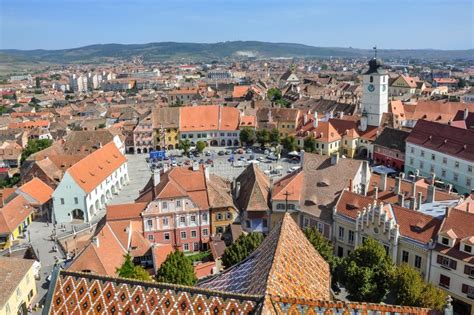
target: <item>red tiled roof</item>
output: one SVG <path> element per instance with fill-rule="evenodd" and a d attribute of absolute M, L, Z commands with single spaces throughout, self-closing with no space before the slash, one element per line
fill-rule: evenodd
<path fill-rule="evenodd" d="M 52 198 L 53 189 L 46 184 L 40 179 L 35 176 L 33 179 L 19 187 L 19 190 L 32 197 L 39 202 L 40 205 L 44 204 Z"/>

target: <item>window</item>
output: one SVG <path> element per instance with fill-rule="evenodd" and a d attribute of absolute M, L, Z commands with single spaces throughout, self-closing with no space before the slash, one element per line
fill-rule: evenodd
<path fill-rule="evenodd" d="M 182 216 L 181 218 L 180 216 L 180 225 L 185 225 L 186 223 L 186 217 Z"/>
<path fill-rule="evenodd" d="M 176 200 L 176 207 L 181 207 L 181 200 Z"/>
<path fill-rule="evenodd" d="M 185 243 L 187 244 L 183 244 L 183 250 L 185 251 L 189 251 L 189 244 Z"/>
<path fill-rule="evenodd" d="M 370 76 L 370 83 L 374 82 L 373 81 L 373 76 Z"/>
<path fill-rule="evenodd" d="M 448 238 L 442 237 L 442 244 L 448 246 L 449 246 L 449 239 Z"/>
<path fill-rule="evenodd" d="M 338 257 L 343 257 L 343 248 L 340 246 L 338 246 L 338 254 L 337 252 Z"/>
<path fill-rule="evenodd" d="M 74 197 L 74 201 L 76 205 L 77 204 L 80 202 L 78 202 L 78 198 L 76 197 Z"/>
<path fill-rule="evenodd" d="M 310 222 L 311 221 L 307 218 L 304 218 L 304 222 L 303 225 L 305 228 L 309 226 Z"/>
<path fill-rule="evenodd" d="M 402 251 L 402 261 L 406 263 L 408 263 L 409 257 L 409 253 L 406 251 Z"/>
<path fill-rule="evenodd" d="M 221 213 L 217 213 L 216 218 L 218 221 L 222 220 L 222 214 Z"/>
<path fill-rule="evenodd" d="M 413 155 L 414 151 L 414 148 L 412 147 L 411 146 L 410 151 Z"/>
<path fill-rule="evenodd" d="M 204 236 L 208 236 L 208 229 L 206 228 L 202 230 L 203 237 Z"/>
<path fill-rule="evenodd" d="M 442 162 L 443 164 L 447 164 L 447 158 L 445 157 L 443 157 Z"/>
<path fill-rule="evenodd" d="M 193 214 L 190 218 L 190 219 L 192 223 L 196 223 L 196 216 L 194 215 Z"/>
<path fill-rule="evenodd" d="M 153 225 L 153 221 L 150 219 L 148 220 L 147 221 L 147 226 L 150 230 L 151 229 Z"/>
<path fill-rule="evenodd" d="M 344 240 L 344 229 L 343 227 L 339 227 L 339 233 L 338 237 L 339 235 L 339 240 Z"/>
<path fill-rule="evenodd" d="M 455 168 L 459 168 L 459 162 L 457 161 L 455 161 L 455 166 L 454 164 Z"/>
<path fill-rule="evenodd" d="M 440 276 L 439 285 L 446 288 L 449 288 L 450 284 L 450 277 L 444 276 L 446 275 L 441 274 Z"/>
<path fill-rule="evenodd" d="M 246 220 L 246 228 L 250 229 L 251 228 L 251 224 L 250 220 Z"/>
<path fill-rule="evenodd" d="M 323 233 L 324 227 L 323 223 L 319 222 L 317 223 L 318 231 L 321 233 Z"/>
<path fill-rule="evenodd" d="M 354 231 L 350 230 L 349 230 L 348 234 L 348 238 L 349 244 L 353 244 L 354 242 L 354 238 L 355 234 Z"/>
<path fill-rule="evenodd" d="M 471 178 L 466 178 L 466 186 L 470 187 L 471 185 Z"/>
<path fill-rule="evenodd" d="M 208 218 L 206 213 L 205 212 L 202 216 L 202 218 L 203 222 L 207 222 Z"/>
<path fill-rule="evenodd" d="M 168 207 L 167 202 L 165 201 L 162 202 L 162 207 L 163 209 L 167 209 Z"/>
<path fill-rule="evenodd" d="M 465 244 L 464 245 L 464 251 L 468 253 L 471 253 L 472 251 L 472 246 Z"/>
<path fill-rule="evenodd" d="M 164 240 L 170 240 L 170 234 L 168 233 L 164 233 Z"/>
<path fill-rule="evenodd" d="M 227 212 L 226 215 L 226 219 L 228 220 L 232 220 L 232 216 L 233 217 L 231 212 Z"/>
<path fill-rule="evenodd" d="M 186 233 L 187 232 L 183 231 L 180 233 L 181 239 L 186 239 L 187 237 Z"/>
<path fill-rule="evenodd" d="M 162 220 L 162 225 L 164 226 L 168 226 L 169 222 L 168 223 L 168 218 L 166 217 L 165 216 Z"/>
<path fill-rule="evenodd" d="M 197 236 L 197 232 L 194 230 L 192 230 L 191 233 L 191 238 L 196 238 Z"/>
<path fill-rule="evenodd" d="M 424 157 L 425 154 L 423 150 L 420 151 L 420 156 L 423 157 Z"/>
<path fill-rule="evenodd" d="M 410 165 L 414 165 L 414 159 L 412 158 L 410 158 L 409 163 Z"/>
<path fill-rule="evenodd" d="M 472 267 L 466 264 L 464 268 L 464 273 L 468 275 L 470 278 L 474 278 L 474 266 Z"/>
<path fill-rule="evenodd" d="M 430 172 L 434 172 L 434 166 L 433 163 L 430 167 Z"/>
<path fill-rule="evenodd" d="M 437 257 L 437 263 L 441 265 L 443 267 L 447 269 L 451 269 L 456 270 L 457 266 L 457 262 L 456 261 L 445 256 L 439 255 Z"/>
<path fill-rule="evenodd" d="M 415 268 L 420 269 L 421 267 L 421 259 L 423 258 L 419 257 L 421 256 L 415 255 L 415 259 L 414 264 Z"/>
<path fill-rule="evenodd" d="M 424 165 L 423 161 L 420 161 L 419 164 L 420 169 L 423 169 Z"/>
<path fill-rule="evenodd" d="M 64 198 L 60 198 L 61 205 L 64 205 L 65 201 L 64 203 Z"/>
<path fill-rule="evenodd" d="M 262 224 L 265 229 L 266 227 L 267 229 L 268 225 L 267 219 L 262 219 Z"/>
<path fill-rule="evenodd" d="M 295 205 L 293 204 L 288 204 L 288 209 L 290 210 L 294 210 L 295 209 Z"/>
<path fill-rule="evenodd" d="M 435 161 L 435 154 L 431 154 L 431 160 Z"/>
<path fill-rule="evenodd" d="M 441 174 L 442 177 L 446 177 L 446 170 L 442 169 Z"/>
<path fill-rule="evenodd" d="M 458 174 L 457 173 L 453 173 L 453 180 L 457 182 L 458 180 Z"/>
<path fill-rule="evenodd" d="M 278 203 L 277 205 L 277 209 L 282 210 L 286 209 L 285 208 L 285 204 L 281 203 Z"/>
<path fill-rule="evenodd" d="M 152 235 L 148 235 L 148 240 L 153 241 L 154 240 L 154 236 Z"/>
<path fill-rule="evenodd" d="M 468 166 L 468 172 L 472 173 L 473 171 L 473 166 L 469 165 Z"/>
<path fill-rule="evenodd" d="M 199 251 L 199 243 L 195 242 L 193 245 L 193 250 L 195 251 Z"/>

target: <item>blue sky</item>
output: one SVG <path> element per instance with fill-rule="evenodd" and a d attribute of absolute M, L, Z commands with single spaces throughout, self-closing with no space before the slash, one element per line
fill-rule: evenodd
<path fill-rule="evenodd" d="M 130 0 L 0 0 L 0 48 L 31 49 L 53 49 L 70 48 L 99 43 L 143 43 L 163 41 L 192 42 L 213 42 L 237 40 L 256 40 L 276 42 L 291 42 L 319 46 L 370 48 L 375 44 L 380 48 L 409 48 L 465 49 L 474 47 L 474 17 L 473 0 L 332 0 L 325 1 L 311 0 Z"/>

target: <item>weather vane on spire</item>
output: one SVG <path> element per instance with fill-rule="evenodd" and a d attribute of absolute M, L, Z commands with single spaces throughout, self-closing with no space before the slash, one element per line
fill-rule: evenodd
<path fill-rule="evenodd" d="M 374 59 L 378 58 L 377 57 L 377 47 L 375 46 L 373 47 L 374 53 Z"/>

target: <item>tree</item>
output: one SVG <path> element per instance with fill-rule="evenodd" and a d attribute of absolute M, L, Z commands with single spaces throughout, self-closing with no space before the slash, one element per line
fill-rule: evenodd
<path fill-rule="evenodd" d="M 124 256 L 125 260 L 121 267 L 116 269 L 116 271 L 119 277 L 134 279 L 139 280 L 151 280 L 151 278 L 147 271 L 143 268 L 144 267 L 134 265 L 134 264 L 131 257 L 128 253 Z"/>
<path fill-rule="evenodd" d="M 179 99 L 176 99 L 176 101 L 174 103 L 170 104 L 170 107 L 179 107 L 183 106 L 183 101 Z"/>
<path fill-rule="evenodd" d="M 372 302 L 379 303 L 384 299 L 389 291 L 394 268 L 390 258 L 387 254 L 384 247 L 377 241 L 371 238 L 367 238 L 364 243 L 349 255 L 344 262 L 344 279 L 342 279 L 352 299 L 358 301 Z"/>
<path fill-rule="evenodd" d="M 315 136 L 310 135 L 304 139 L 304 148 L 305 152 L 314 152 L 315 150 L 316 141 L 314 137 Z"/>
<path fill-rule="evenodd" d="M 187 154 L 189 151 L 191 147 L 191 141 L 190 143 L 189 139 L 183 139 L 185 140 L 180 140 L 178 144 L 178 148 L 184 151 L 184 154 Z"/>
<path fill-rule="evenodd" d="M 156 279 L 158 282 L 162 282 L 174 284 L 193 286 L 197 280 L 191 260 L 184 255 L 183 252 L 177 250 L 169 254 L 166 259 L 161 265 L 159 269 L 156 274 Z"/>
<path fill-rule="evenodd" d="M 252 232 L 246 235 L 242 235 L 230 246 L 226 248 L 222 257 L 222 262 L 225 268 L 228 268 L 242 261 L 256 249 L 262 242 L 264 238 L 262 234 L 257 232 Z"/>
<path fill-rule="evenodd" d="M 330 266 L 331 270 L 333 270 L 335 266 L 335 258 L 333 252 L 333 246 L 331 242 L 321 234 L 316 226 L 314 227 L 308 228 L 303 231 L 305 235 L 309 241 L 318 252 L 326 261 Z"/>
<path fill-rule="evenodd" d="M 255 130 L 252 128 L 250 128 L 246 127 L 248 128 L 244 128 L 240 131 L 240 135 L 239 135 L 241 143 L 247 145 L 251 145 L 256 142 L 256 137 Z"/>
<path fill-rule="evenodd" d="M 406 264 L 402 264 L 401 266 L 397 267 L 394 276 L 392 290 L 396 297 L 396 303 L 401 305 L 423 307 L 442 311 L 446 300 L 446 293 L 440 289 L 435 287 L 431 284 L 425 283 L 418 271 Z"/>
<path fill-rule="evenodd" d="M 278 129 L 277 128 L 273 128 L 270 132 L 269 138 L 270 136 L 270 141 L 274 146 L 280 143 L 280 133 Z"/>
<path fill-rule="evenodd" d="M 468 82 L 463 78 L 459 78 L 458 81 L 458 88 L 466 88 L 464 87 L 468 86 Z"/>
<path fill-rule="evenodd" d="M 25 161 L 29 156 L 35 153 L 45 149 L 52 145 L 53 141 L 49 139 L 33 139 L 28 141 L 27 145 L 23 151 L 22 154 L 21 158 L 21 162 Z"/>
<path fill-rule="evenodd" d="M 201 141 L 197 141 L 196 146 L 196 150 L 200 153 L 202 153 L 206 146 L 205 142 Z"/>
<path fill-rule="evenodd" d="M 270 88 L 267 92 L 267 97 L 270 101 L 274 102 L 282 98 L 282 94 L 280 90 L 278 88 L 274 87 L 272 88 Z"/>
<path fill-rule="evenodd" d="M 267 129 L 263 129 L 256 132 L 256 141 L 263 147 L 268 143 L 270 142 L 270 134 Z"/>
<path fill-rule="evenodd" d="M 283 146 L 287 151 L 288 152 L 295 151 L 297 148 L 297 141 L 295 137 L 293 136 L 286 136 L 282 141 Z"/>

